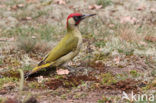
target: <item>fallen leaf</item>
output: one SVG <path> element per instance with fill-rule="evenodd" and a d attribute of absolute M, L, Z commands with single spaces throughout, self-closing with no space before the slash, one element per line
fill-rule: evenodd
<path fill-rule="evenodd" d="M 11 7 L 12 10 L 16 10 L 17 9 L 17 5 L 15 5 Z"/>
<path fill-rule="evenodd" d="M 56 71 L 58 75 L 70 74 L 69 73 L 69 71 L 68 70 L 60 69 Z"/>
<path fill-rule="evenodd" d="M 156 37 L 152 36 L 146 36 L 144 39 L 151 42 L 156 42 Z"/>
<path fill-rule="evenodd" d="M 23 8 L 24 6 L 24 4 L 18 4 L 13 6 L 9 9 L 13 10 L 17 10 L 19 8 Z"/>
<path fill-rule="evenodd" d="M 89 8 L 91 10 L 97 9 L 101 9 L 102 7 L 102 5 L 98 5 L 94 4 L 95 5 L 90 5 Z"/>

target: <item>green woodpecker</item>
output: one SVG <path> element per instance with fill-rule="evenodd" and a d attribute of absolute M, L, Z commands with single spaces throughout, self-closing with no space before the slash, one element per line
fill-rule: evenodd
<path fill-rule="evenodd" d="M 93 16 L 96 14 L 83 15 L 79 13 L 72 13 L 67 17 L 67 21 L 66 23 L 67 27 L 67 31 L 66 35 L 62 39 L 49 53 L 38 65 L 38 66 L 33 69 L 27 76 L 26 74 L 27 79 L 29 77 L 34 77 L 40 75 L 42 75 L 43 71 L 47 71 L 49 69 L 53 69 L 59 66 L 60 66 L 66 62 L 73 59 L 79 53 L 82 43 L 82 37 L 80 32 L 78 28 L 80 21 L 88 17 Z"/>

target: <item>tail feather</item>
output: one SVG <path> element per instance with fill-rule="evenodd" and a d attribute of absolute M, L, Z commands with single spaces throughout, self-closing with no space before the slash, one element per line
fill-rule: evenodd
<path fill-rule="evenodd" d="M 34 73 L 41 70 L 47 70 L 45 68 L 52 66 L 51 65 L 51 63 L 46 63 L 48 64 L 44 64 L 40 66 L 35 67 L 32 71 L 32 73 Z"/>
<path fill-rule="evenodd" d="M 42 75 L 48 75 L 52 72 L 49 71 L 55 71 L 56 69 L 56 67 L 51 65 L 53 64 L 51 63 L 46 63 L 48 64 L 44 64 L 40 66 L 35 67 L 31 72 L 25 75 L 25 77 L 26 79 L 39 76 Z"/>

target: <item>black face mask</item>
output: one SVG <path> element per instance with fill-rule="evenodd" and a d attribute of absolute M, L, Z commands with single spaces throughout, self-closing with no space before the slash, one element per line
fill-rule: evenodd
<path fill-rule="evenodd" d="M 82 16 L 75 16 L 73 17 L 75 21 L 76 22 L 77 22 L 82 19 Z"/>
<path fill-rule="evenodd" d="M 76 24 L 74 25 L 78 25 L 77 22 L 80 22 L 82 20 L 82 16 L 74 16 L 73 18 Z"/>

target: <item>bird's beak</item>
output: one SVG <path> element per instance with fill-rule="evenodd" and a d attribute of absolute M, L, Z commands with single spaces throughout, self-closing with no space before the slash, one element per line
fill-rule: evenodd
<path fill-rule="evenodd" d="M 80 19 L 84 19 L 95 15 L 97 14 L 86 14 L 82 15 L 82 18 Z"/>

